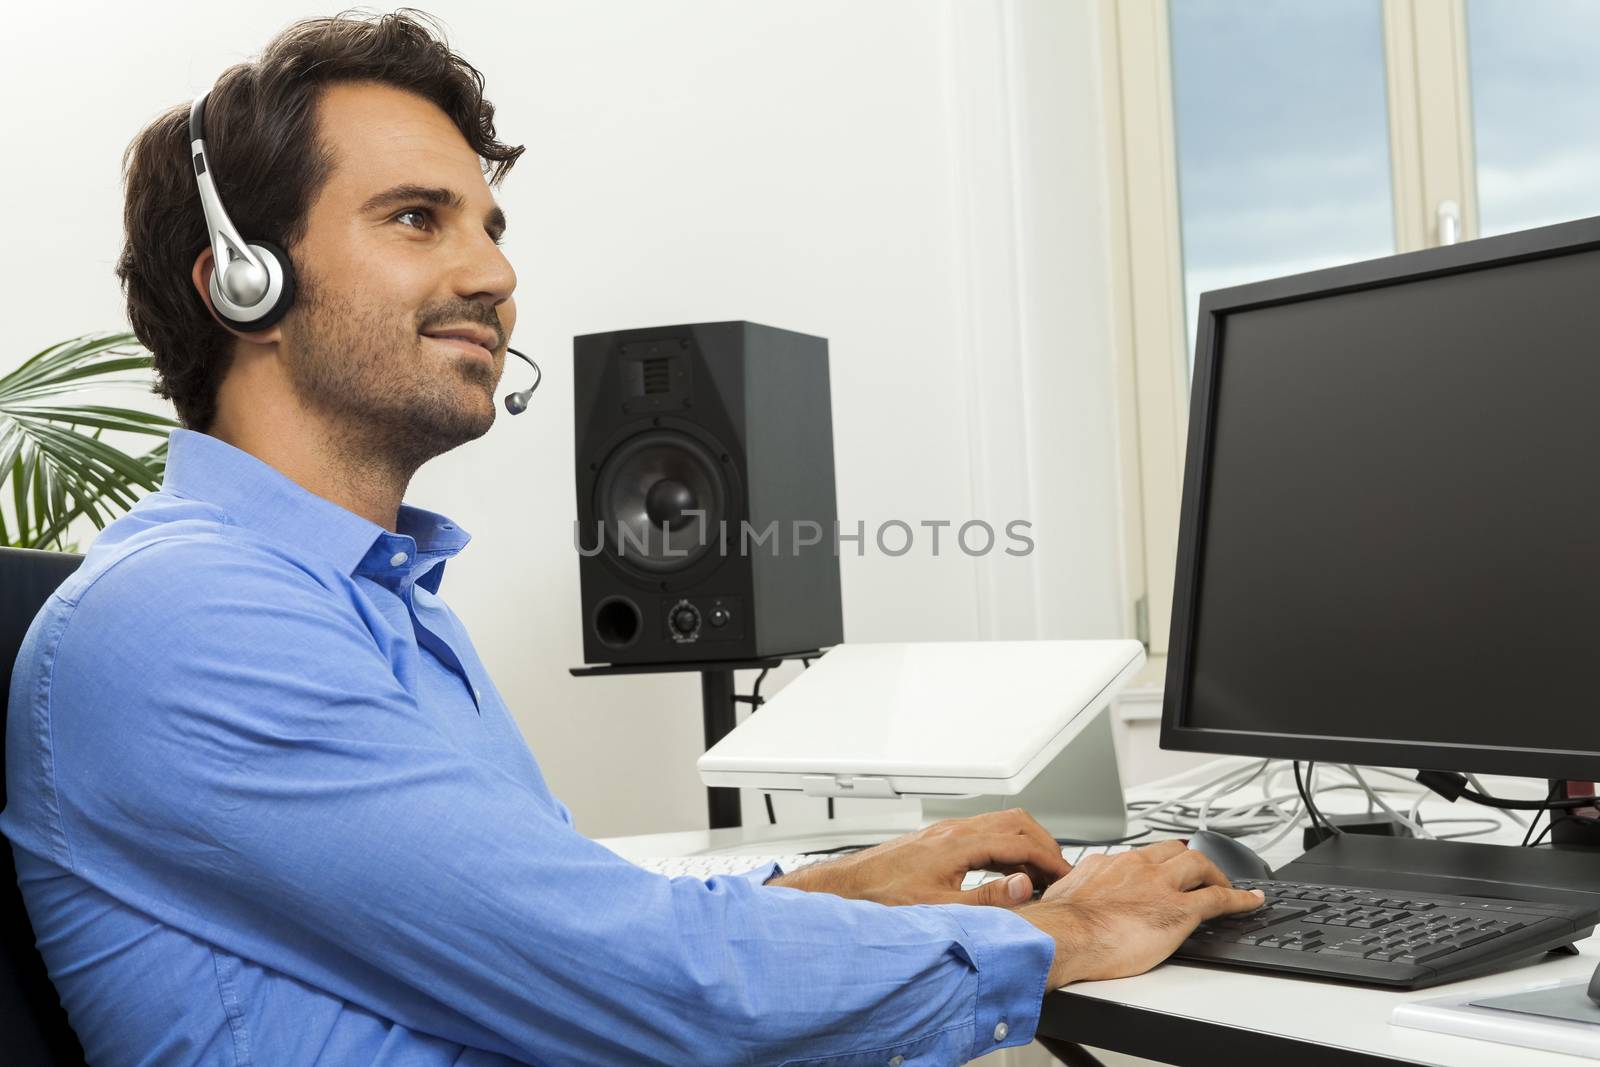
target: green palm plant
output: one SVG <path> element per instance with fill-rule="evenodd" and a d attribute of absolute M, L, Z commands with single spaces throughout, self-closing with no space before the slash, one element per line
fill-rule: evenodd
<path fill-rule="evenodd" d="M 164 473 L 168 436 L 177 423 L 168 417 L 132 409 L 71 403 L 70 394 L 87 386 L 147 385 L 152 359 L 130 332 L 89 334 L 50 346 L 0 377 L 0 546 L 75 550 L 64 541 L 70 524 L 86 515 L 98 530 L 137 501 L 142 492 L 159 488 Z M 143 456 L 130 455 L 101 438 L 109 430 L 159 437 L 161 442 Z"/>

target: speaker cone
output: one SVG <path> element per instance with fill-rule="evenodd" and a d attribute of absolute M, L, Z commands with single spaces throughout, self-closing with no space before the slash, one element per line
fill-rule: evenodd
<path fill-rule="evenodd" d="M 604 462 L 596 479 L 595 508 L 607 550 L 623 565 L 653 574 L 685 569 L 720 544 L 720 524 L 727 514 L 729 490 L 720 466 L 711 452 L 687 434 L 661 430 L 639 434 L 621 443 Z"/>

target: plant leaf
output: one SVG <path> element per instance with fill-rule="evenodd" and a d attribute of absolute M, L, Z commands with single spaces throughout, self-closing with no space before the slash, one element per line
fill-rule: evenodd
<path fill-rule="evenodd" d="M 63 540 L 69 523 L 84 515 L 102 529 L 116 511 L 131 508 L 142 491 L 158 489 L 165 472 L 167 437 L 178 424 L 169 417 L 141 410 L 94 404 L 72 404 L 72 397 L 87 386 L 148 385 L 153 360 L 128 332 L 86 334 L 45 348 L 0 377 L 0 488 L 10 478 L 13 515 L 9 529 L 0 515 L 0 544 L 43 547 Z M 143 456 L 133 456 L 101 438 L 106 431 L 159 437 L 163 440 Z"/>

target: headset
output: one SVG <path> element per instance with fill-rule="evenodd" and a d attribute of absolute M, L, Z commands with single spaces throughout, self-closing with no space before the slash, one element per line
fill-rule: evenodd
<path fill-rule="evenodd" d="M 246 241 L 235 228 L 220 199 L 209 166 L 204 135 L 204 109 L 208 93 L 197 98 L 192 104 L 189 120 L 191 155 L 214 262 L 208 289 L 216 315 L 227 325 L 242 332 L 260 331 L 277 323 L 293 304 L 296 286 L 291 260 L 282 250 L 267 241 Z M 508 346 L 507 351 L 528 363 L 536 375 L 533 384 L 525 390 L 508 394 L 503 400 L 510 414 L 521 414 L 542 380 L 542 371 L 531 358 Z"/>

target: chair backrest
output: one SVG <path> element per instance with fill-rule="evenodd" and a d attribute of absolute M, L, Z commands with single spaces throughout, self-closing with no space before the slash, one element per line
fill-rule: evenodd
<path fill-rule="evenodd" d="M 0 1059 L 16 1067 L 83 1067 L 85 1060 L 81 1045 L 74 1034 L 36 946 L 36 938 L 19 891 L 12 849 L 0 836 L 0 1031 L 4 1045 Z M 8 701 L 11 676 L 20 646 L 32 621 L 51 594 L 82 561 L 79 555 L 0 547 L 0 710 L 9 715 Z M 0 799 L 5 796 L 4 760 L 0 758 Z M 0 718 L 0 752 L 3 756 L 5 718 Z"/>

